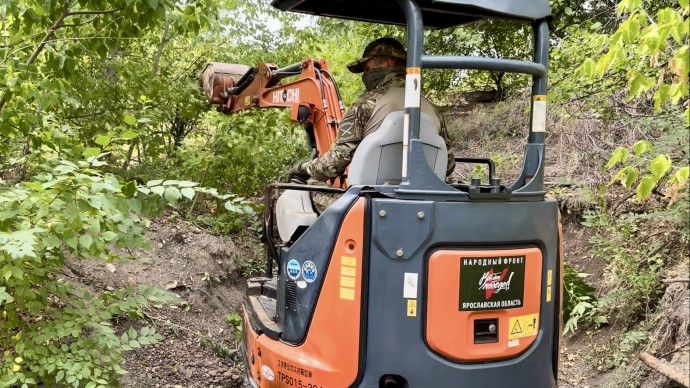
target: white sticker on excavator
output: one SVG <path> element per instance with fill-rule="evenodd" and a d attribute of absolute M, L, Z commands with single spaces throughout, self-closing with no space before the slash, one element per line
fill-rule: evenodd
<path fill-rule="evenodd" d="M 405 90 L 405 108 L 420 108 L 421 92 L 421 74 L 417 73 L 409 73 L 406 75 Z"/>
<path fill-rule="evenodd" d="M 403 142 L 402 159 L 402 177 L 404 178 L 408 176 L 407 163 L 407 158 L 409 142 L 409 114 L 405 112 L 404 117 Z"/>
<path fill-rule="evenodd" d="M 261 369 L 263 375 L 267 380 L 272 381 L 276 378 L 275 377 L 274 373 L 270 367 L 266 365 L 263 365 Z"/>
<path fill-rule="evenodd" d="M 532 112 L 532 132 L 546 132 L 546 101 L 545 96 L 535 96 L 533 101 Z"/>
<path fill-rule="evenodd" d="M 407 299 L 416 299 L 417 297 L 418 273 L 404 273 L 404 284 L 403 297 Z"/>

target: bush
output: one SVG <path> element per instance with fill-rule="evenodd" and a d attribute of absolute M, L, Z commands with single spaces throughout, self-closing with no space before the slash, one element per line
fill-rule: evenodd
<path fill-rule="evenodd" d="M 68 282 L 61 273 L 68 257 L 83 259 L 127 260 L 117 254 L 115 248 L 149 247 L 143 233 L 148 222 L 144 216 L 157 214 L 163 207 L 182 198 L 192 198 L 198 191 L 227 202 L 225 207 L 236 215 L 253 213 L 247 202 L 232 195 L 220 195 L 213 189 L 195 188 L 196 182 L 151 180 L 146 186 L 138 186 L 133 182 L 121 183 L 116 175 L 101 173 L 98 168 L 104 166 L 101 154 L 77 162 L 61 159 L 50 160 L 41 167 L 33 180 L 1 189 L 0 194 L 0 276 L 3 281 L 0 291 L 0 305 L 3 311 L 0 317 L 0 352 L 4 353 L 0 366 L 6 373 L 0 374 L 0 386 L 25 386 L 37 384 L 104 387 L 117 385 L 118 376 L 125 373 L 122 368 L 124 351 L 158 342 L 162 337 L 149 327 L 116 334 L 108 321 L 120 317 L 135 319 L 143 316 L 142 310 L 150 301 L 165 302 L 177 300 L 176 296 L 156 289 L 144 287 L 102 292 L 94 294 Z"/>
<path fill-rule="evenodd" d="M 202 185 L 232 192 L 241 196 L 252 197 L 261 196 L 266 185 L 287 175 L 288 167 L 293 163 L 307 157 L 306 136 L 301 128 L 288 120 L 288 110 L 258 110 L 239 113 L 230 116 L 215 117 L 214 127 L 227 127 L 227 130 L 218 130 L 205 145 L 181 150 L 178 157 L 182 161 L 179 170 L 172 175 L 196 181 L 200 180 Z"/>
<path fill-rule="evenodd" d="M 101 175 L 96 167 L 104 163 L 93 157 L 87 161 L 72 162 L 65 160 L 55 160 L 45 165 L 35 179 L 0 191 L 0 274 L 4 282 L 0 292 L 0 301 L 3 311 L 0 321 L 0 349 L 3 353 L 2 369 L 10 372 L 0 375 L 0 386 L 37 384 L 41 383 L 91 387 L 112 385 L 122 371 L 122 355 L 125 350 L 156 342 L 161 338 L 153 329 L 146 327 L 138 332 L 132 330 L 120 336 L 115 334 L 108 321 L 117 316 L 139 317 L 140 309 L 151 299 L 170 299 L 169 295 L 149 289 L 129 289 L 94 294 L 73 285 L 63 278 L 61 271 L 68 256 L 83 258 L 97 257 L 111 261 L 119 257 L 109 250 L 109 246 L 132 248 L 148 245 L 143 235 L 147 221 L 139 215 L 157 202 L 138 199 L 133 185 L 120 183 L 112 174 Z"/>

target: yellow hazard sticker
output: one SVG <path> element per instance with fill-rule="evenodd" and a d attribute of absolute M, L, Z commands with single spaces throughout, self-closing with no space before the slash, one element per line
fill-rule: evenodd
<path fill-rule="evenodd" d="M 355 277 L 341 276 L 340 281 L 340 285 L 344 287 L 348 287 L 353 288 L 355 287 Z"/>
<path fill-rule="evenodd" d="M 356 266 L 357 264 L 357 257 L 341 256 L 341 264 L 347 266 Z"/>
<path fill-rule="evenodd" d="M 509 331 L 509 335 L 508 339 L 511 340 L 527 337 L 534 336 L 538 333 L 539 321 L 538 314 L 531 314 L 527 315 L 519 316 L 509 318 L 509 323 L 508 327 Z"/>
<path fill-rule="evenodd" d="M 348 276 L 353 276 L 353 278 L 356 274 L 356 269 L 355 267 L 341 266 L 341 275 Z"/>
<path fill-rule="evenodd" d="M 340 298 L 346 300 L 353 300 L 355 299 L 356 273 L 357 258 L 348 256 L 341 256 L 341 265 L 340 288 Z"/>
<path fill-rule="evenodd" d="M 533 101 L 546 101 L 546 95 L 534 95 L 533 97 Z"/>
<path fill-rule="evenodd" d="M 548 285 L 550 286 L 547 286 L 546 297 L 546 303 L 551 302 L 552 296 L 552 286 Z"/>
<path fill-rule="evenodd" d="M 350 300 L 354 300 L 355 298 L 355 290 L 351 288 L 347 288 L 341 287 L 340 290 L 340 299 Z"/>
<path fill-rule="evenodd" d="M 408 299 L 407 302 L 407 316 L 410 317 L 416 317 L 417 315 L 417 300 L 415 299 Z"/>
<path fill-rule="evenodd" d="M 552 284 L 552 278 L 553 272 L 552 270 L 548 270 L 547 273 L 547 286 L 551 286 Z"/>

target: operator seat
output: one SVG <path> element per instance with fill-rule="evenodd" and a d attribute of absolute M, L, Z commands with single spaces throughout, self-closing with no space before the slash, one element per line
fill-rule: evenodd
<path fill-rule="evenodd" d="M 385 184 L 398 185 L 402 180 L 402 165 L 404 126 L 404 111 L 397 111 L 388 114 L 384 119 L 379 129 L 364 138 L 357 147 L 350 165 L 348 175 L 348 184 L 353 185 L 381 185 Z M 439 134 L 439 129 L 430 116 L 421 112 L 420 125 L 420 138 L 422 142 L 426 160 L 429 166 L 441 180 L 445 179 L 447 164 L 447 149 L 444 139 Z"/>
<path fill-rule="evenodd" d="M 402 162 L 404 127 L 404 111 L 397 111 L 388 114 L 377 130 L 363 139 L 355 151 L 350 167 L 347 180 L 350 185 L 381 185 L 386 184 L 395 185 L 400 183 L 402 179 Z M 310 195 L 308 191 L 286 190 L 281 194 L 276 203 L 276 222 L 281 240 L 285 242 L 293 241 L 305 230 L 315 222 L 318 216 L 313 208 Z M 423 143 L 425 157 L 430 167 L 440 179 L 444 180 L 447 166 L 447 151 L 445 141 L 439 134 L 439 129 L 430 116 L 421 112 L 420 125 L 420 139 Z"/>

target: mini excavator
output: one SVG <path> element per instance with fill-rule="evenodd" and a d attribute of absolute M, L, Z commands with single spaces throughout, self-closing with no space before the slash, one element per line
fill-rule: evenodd
<path fill-rule="evenodd" d="M 273 183 L 266 189 L 264 227 L 267 249 L 266 276 L 249 279 L 243 309 L 243 340 L 240 345 L 249 384 L 253 387 L 337 388 L 344 387 L 450 387 L 551 388 L 557 386 L 562 303 L 563 247 L 557 202 L 544 191 L 549 0 L 496 1 L 492 0 L 273 0 L 271 5 L 284 11 L 407 26 L 407 63 L 404 111 L 389 114 L 377 131 L 361 140 L 346 176 L 325 187 L 293 183 Z M 421 78 L 425 69 L 499 70 L 532 76 L 531 117 L 522 170 L 515 181 L 505 184 L 497 177 L 491 158 L 455 158 L 456 163 L 478 163 L 488 165 L 489 181 L 474 178 L 468 183 L 445 183 L 446 147 L 429 118 L 420 112 Z M 210 63 L 200 79 L 210 101 L 228 114 L 252 107 L 283 107 L 291 109 L 291 119 L 304 124 L 313 157 L 327 151 L 335 138 L 344 108 L 326 60 L 307 59 L 283 68 L 263 63 L 253 66 Z M 533 26 L 533 57 L 531 61 L 454 55 L 446 56 L 424 54 L 424 28 L 447 28 L 497 17 Z M 315 211 L 309 196 L 315 193 L 339 194 L 339 198 L 322 213 Z"/>

